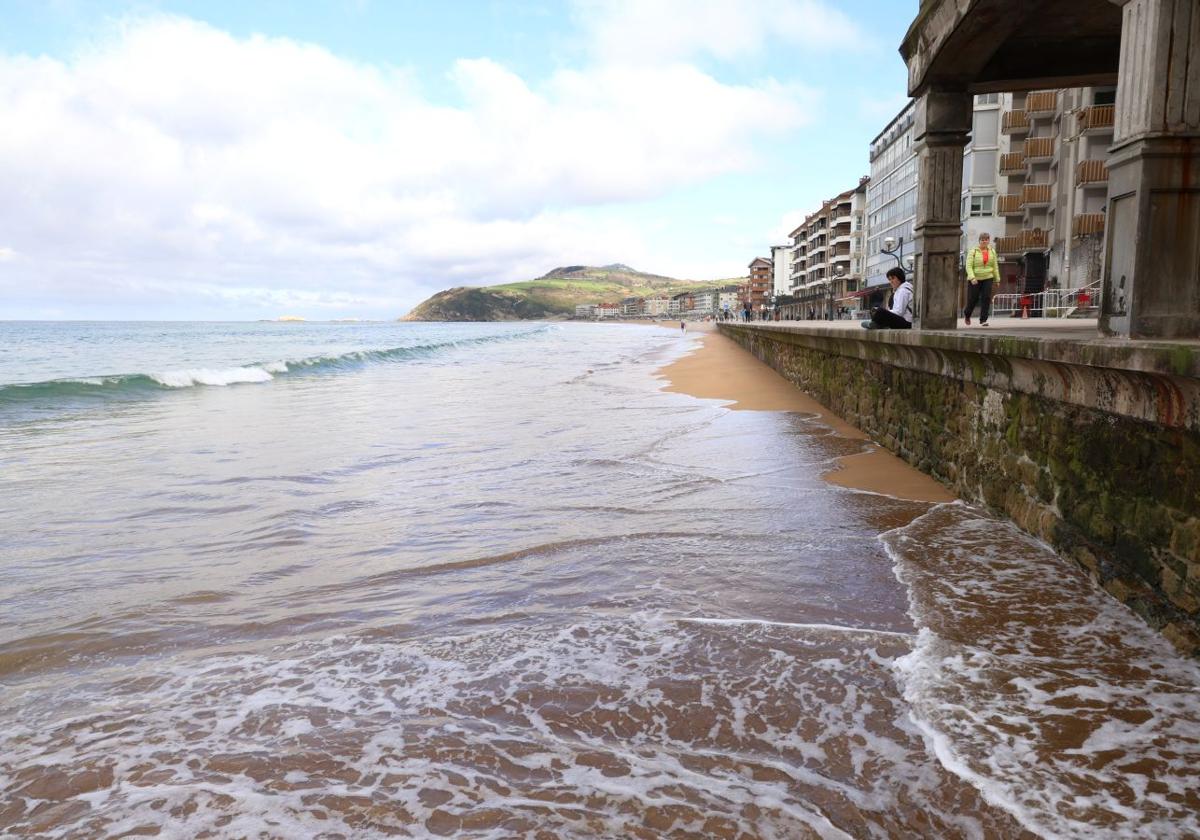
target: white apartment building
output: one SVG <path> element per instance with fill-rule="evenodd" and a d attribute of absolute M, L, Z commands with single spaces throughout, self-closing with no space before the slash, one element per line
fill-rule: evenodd
<path fill-rule="evenodd" d="M 1101 277 L 1108 180 L 1107 161 L 1113 133 L 1115 90 L 1112 86 L 1051 90 L 1002 95 L 1003 113 L 999 172 L 1008 178 L 1007 193 L 999 197 L 998 211 L 1005 221 L 1004 235 L 996 242 L 1006 277 L 1013 291 L 1036 293 L 1048 288 L 1071 289 L 1097 284 Z"/>
<path fill-rule="evenodd" d="M 736 286 L 722 288 L 718 294 L 718 312 L 735 312 L 740 308 L 738 292 Z"/>
<path fill-rule="evenodd" d="M 719 293 L 715 290 L 705 290 L 705 291 L 694 293 L 692 299 L 692 306 L 689 312 L 694 315 L 701 316 L 708 316 L 716 313 L 719 301 Z"/>
<path fill-rule="evenodd" d="M 590 319 L 596 316 L 596 306 L 592 304 L 578 304 L 575 308 L 575 317 L 577 318 Z"/>
<path fill-rule="evenodd" d="M 792 245 L 771 245 L 771 257 L 773 264 L 773 278 L 772 295 L 779 296 L 790 294 L 791 284 L 791 269 L 790 265 Z"/>
<path fill-rule="evenodd" d="M 871 143 L 869 148 L 870 180 L 866 195 L 865 287 L 881 287 L 869 302 L 881 302 L 886 284 L 886 271 L 898 264 L 896 258 L 881 252 L 887 238 L 892 238 L 902 261 L 914 253 L 914 230 L 917 188 L 917 160 L 913 142 L 914 104 L 910 101 Z"/>
<path fill-rule="evenodd" d="M 963 228 L 960 262 L 964 261 L 966 253 L 977 244 L 979 235 L 986 231 L 995 243 L 1005 232 L 1004 218 L 998 214 L 1001 197 L 1007 192 L 1008 178 L 999 173 L 1001 102 L 1002 94 L 975 95 L 971 137 L 964 151 L 961 221 Z"/>
<path fill-rule="evenodd" d="M 645 299 L 645 314 L 652 317 L 659 317 L 666 316 L 669 310 L 670 298 L 666 296 L 658 296 Z"/>

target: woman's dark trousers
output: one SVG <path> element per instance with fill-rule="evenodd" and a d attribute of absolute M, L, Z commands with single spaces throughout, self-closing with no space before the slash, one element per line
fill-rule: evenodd
<path fill-rule="evenodd" d="M 963 316 L 968 319 L 973 315 L 977 302 L 980 306 L 980 314 L 979 319 L 981 323 L 987 323 L 990 314 L 993 280 L 981 280 L 973 284 L 968 282 L 968 300 Z"/>
<path fill-rule="evenodd" d="M 879 307 L 872 311 L 871 320 L 878 328 L 885 329 L 911 329 L 911 323 L 907 321 L 901 316 L 891 312 L 885 308 Z"/>

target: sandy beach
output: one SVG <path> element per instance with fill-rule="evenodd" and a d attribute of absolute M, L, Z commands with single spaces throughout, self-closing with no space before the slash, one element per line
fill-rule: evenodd
<path fill-rule="evenodd" d="M 863 440 L 864 452 L 839 459 L 840 467 L 822 476 L 833 484 L 913 501 L 940 502 L 953 501 L 955 497 L 939 483 L 868 439 L 865 434 L 827 409 L 734 342 L 715 331 L 713 324 L 688 324 L 689 330 L 704 331 L 700 348 L 657 372 L 669 382 L 663 390 L 706 399 L 728 400 L 732 410 L 786 411 L 817 415 L 841 437 Z"/>

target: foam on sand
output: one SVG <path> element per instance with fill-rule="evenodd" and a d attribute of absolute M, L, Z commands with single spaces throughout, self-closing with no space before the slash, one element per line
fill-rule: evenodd
<path fill-rule="evenodd" d="M 1180 657 L 1168 643 L 1047 547 L 1010 525 L 959 504 L 943 506 L 884 537 L 900 578 L 910 589 L 913 618 L 921 628 L 913 652 L 896 660 L 895 669 L 913 719 L 944 766 L 979 789 L 987 801 L 1012 813 L 1026 828 L 1046 837 L 1123 838 L 1200 836 L 1200 665 Z"/>

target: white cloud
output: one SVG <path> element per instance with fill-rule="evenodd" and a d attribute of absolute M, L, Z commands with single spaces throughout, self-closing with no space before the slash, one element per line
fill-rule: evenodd
<path fill-rule="evenodd" d="M 575 0 L 576 15 L 594 35 L 594 50 L 606 58 L 642 63 L 685 58 L 705 54 L 724 60 L 739 59 L 762 49 L 773 40 L 817 50 L 848 49 L 851 56 L 862 44 L 862 35 L 847 15 L 817 0 Z"/>
<path fill-rule="evenodd" d="M 0 262 L 6 262 L 14 260 L 17 255 L 14 249 L 6 247 L 0 247 Z"/>
<path fill-rule="evenodd" d="M 458 61 L 450 73 L 464 104 L 453 108 L 427 100 L 406 71 L 351 62 L 315 46 L 262 36 L 242 39 L 188 19 L 159 17 L 127 21 L 109 38 L 69 61 L 0 55 L 0 182 L 7 186 L 0 224 L 13 247 L 0 249 L 0 261 L 20 251 L 44 298 L 68 304 L 94 296 L 189 296 L 229 306 L 305 305 L 334 312 L 361 305 L 373 315 L 396 314 L 443 285 L 527 278 L 558 262 L 653 257 L 641 231 L 618 225 L 595 231 L 579 207 L 655 197 L 681 186 L 755 165 L 755 142 L 802 125 L 810 92 L 771 81 L 753 85 L 726 84 L 669 55 L 653 65 L 606 62 L 561 71 L 534 85 L 488 59 Z M 7 269 L 0 284 L 10 294 L 25 282 Z M 597 19 L 601 41 L 613 28 Z"/>

